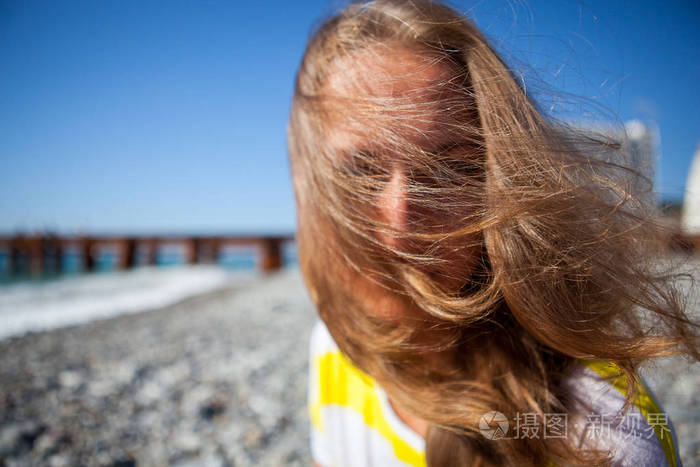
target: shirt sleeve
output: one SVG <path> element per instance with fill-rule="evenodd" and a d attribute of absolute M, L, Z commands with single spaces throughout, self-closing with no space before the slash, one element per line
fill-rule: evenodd
<path fill-rule="evenodd" d="M 576 376 L 569 381 L 570 391 L 575 395 L 577 402 L 574 416 L 568 421 L 580 446 L 609 451 L 612 455 L 613 465 L 618 467 L 669 466 L 666 454 L 658 436 L 668 436 L 673 440 L 672 447 L 676 449 L 675 432 L 670 420 L 665 413 L 642 413 L 635 404 L 624 414 L 619 414 L 624 402 L 624 395 L 610 383 L 587 368 L 578 368 Z M 681 466 L 677 451 L 673 454 L 676 462 L 672 467 Z"/>

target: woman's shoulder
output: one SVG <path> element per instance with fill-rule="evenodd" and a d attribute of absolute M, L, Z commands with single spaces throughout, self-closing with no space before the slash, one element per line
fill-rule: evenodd
<path fill-rule="evenodd" d="M 310 354 L 312 357 L 331 352 L 335 352 L 339 350 L 337 345 L 333 339 L 325 324 L 322 320 L 317 319 L 312 329 L 310 339 Z"/>
<path fill-rule="evenodd" d="M 425 466 L 424 441 L 401 422 L 391 408 L 386 395 L 376 382 L 355 366 L 340 351 L 324 323 L 319 320 L 312 330 L 310 342 L 309 415 L 311 423 L 311 449 L 314 460 L 322 465 L 352 465 Z"/>
<path fill-rule="evenodd" d="M 628 388 L 626 380 L 615 365 L 604 361 L 581 360 L 563 380 L 562 384 L 571 399 L 566 421 L 570 437 L 576 440 L 579 446 L 612 451 L 613 465 L 620 466 L 661 465 L 680 466 L 676 435 L 671 421 L 644 380 L 640 378 L 638 394 L 628 412 L 621 414 Z M 382 407 L 381 391 L 370 378 L 354 366 L 343 356 L 324 323 L 319 319 L 312 329 L 310 341 L 311 374 L 309 400 L 312 425 L 312 447 L 318 459 L 324 458 L 320 448 L 326 444 L 323 426 L 329 423 L 350 425 L 367 428 L 363 423 L 355 423 L 354 415 L 359 415 L 362 420 L 383 420 L 393 413 L 390 409 Z M 420 440 L 416 440 L 406 451 L 413 457 L 424 463 Z M 405 436 L 388 436 L 395 448 L 404 445 L 406 430 L 388 430 Z M 399 422 L 386 424 L 387 427 L 402 428 Z M 373 414 L 363 412 L 374 406 Z M 328 430 L 348 432 L 345 425 L 342 430 Z"/>
<path fill-rule="evenodd" d="M 612 452 L 614 461 L 613 465 L 622 466 L 655 465 L 681 465 L 678 454 L 676 434 L 670 419 L 657 400 L 653 392 L 641 376 L 637 388 L 638 393 L 628 411 L 622 415 L 625 399 L 630 389 L 626 379 L 617 366 L 609 362 L 596 360 L 581 360 L 561 383 L 571 397 L 568 418 L 568 426 L 574 439 L 578 440 L 580 446 L 587 446 Z"/>
<path fill-rule="evenodd" d="M 356 395 L 361 393 L 368 397 L 374 395 L 377 385 L 371 377 L 355 366 L 340 350 L 323 321 L 318 320 L 315 324 L 311 333 L 310 344 L 310 370 L 312 377 L 312 386 L 323 386 L 319 389 L 325 392 L 326 400 L 332 392 L 336 398 L 349 391 Z"/>

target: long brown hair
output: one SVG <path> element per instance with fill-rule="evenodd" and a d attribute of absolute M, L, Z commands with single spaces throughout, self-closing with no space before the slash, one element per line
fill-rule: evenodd
<path fill-rule="evenodd" d="M 430 424 L 425 453 L 429 466 L 486 465 L 535 465 L 551 459 L 561 465 L 606 464 L 608 452 L 580 450 L 570 438 L 487 440 L 479 432 L 479 417 L 494 409 L 513 419 L 516 413 L 563 413 L 571 402 L 558 384 L 578 359 L 604 359 L 617 364 L 635 389 L 641 361 L 682 352 L 700 360 L 697 325 L 686 316 L 674 273 L 661 269 L 650 254 L 662 238 L 637 184 L 640 175 L 613 161 L 621 146 L 615 139 L 573 129 L 545 115 L 475 25 L 449 7 L 428 0 L 379 0 L 352 4 L 322 23 L 310 40 L 298 72 L 288 131 L 289 148 L 298 212 L 300 266 L 315 305 L 341 349 L 359 367 L 375 378 L 395 401 Z M 366 91 L 375 79 L 405 80 L 405 76 L 342 75 L 352 91 L 340 92 L 328 83 L 364 52 L 378 59 L 407 51 L 415 57 L 416 68 L 440 70 L 421 89 L 379 98 Z M 377 196 L 388 184 L 386 151 L 400 155 L 407 176 L 405 193 L 413 214 L 406 229 L 397 229 L 376 214 Z M 399 320 L 380 319 L 349 291 L 352 276 L 370 280 L 406 305 L 407 313 Z M 372 147 L 341 154 L 328 143 L 329 121 L 349 133 L 372 134 Z M 406 137 L 417 121 L 440 117 L 441 146 L 428 148 Z M 440 365 L 430 365 L 424 355 L 437 352 L 451 356 Z M 387 237 L 402 239 L 401 243 L 381 241 Z M 636 396 L 634 389 L 628 393 L 628 405 Z"/>

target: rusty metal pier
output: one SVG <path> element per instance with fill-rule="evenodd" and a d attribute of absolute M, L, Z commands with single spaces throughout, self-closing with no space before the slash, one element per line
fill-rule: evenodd
<path fill-rule="evenodd" d="M 268 273 L 280 269 L 283 265 L 283 245 L 294 240 L 294 235 L 230 236 L 219 235 L 205 236 L 160 236 L 100 235 L 62 236 L 50 234 L 40 234 L 32 235 L 18 234 L 10 236 L 0 236 L 0 250 L 5 250 L 9 261 L 7 269 L 12 276 L 22 270 L 34 276 L 61 272 L 66 253 L 70 252 L 81 259 L 81 271 L 88 272 L 95 271 L 99 250 L 105 248 L 111 249 L 115 258 L 115 269 L 129 269 L 139 265 L 156 265 L 160 249 L 165 246 L 177 246 L 182 251 L 183 263 L 189 264 L 206 263 L 216 263 L 222 250 L 231 246 L 252 248 L 256 253 L 256 265 L 261 272 Z"/>

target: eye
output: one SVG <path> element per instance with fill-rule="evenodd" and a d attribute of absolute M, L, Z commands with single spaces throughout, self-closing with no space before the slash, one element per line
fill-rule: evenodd
<path fill-rule="evenodd" d="M 458 158 L 450 158 L 444 161 L 445 168 L 456 178 L 480 179 L 483 177 L 484 173 L 483 167 L 476 161 Z"/>
<path fill-rule="evenodd" d="M 430 161 L 421 166 L 411 168 L 409 175 L 412 181 L 425 188 L 447 188 L 472 183 L 483 178 L 484 172 L 482 165 L 479 161 L 478 156 L 470 146 L 463 144 L 449 144 L 429 152 Z"/>
<path fill-rule="evenodd" d="M 373 191 L 380 190 L 384 184 L 390 180 L 390 173 L 385 167 L 383 161 L 371 153 L 363 151 L 359 151 L 354 153 L 349 157 L 344 171 L 354 183 L 359 183 L 365 189 Z"/>

